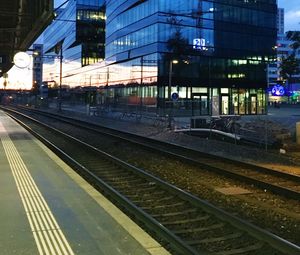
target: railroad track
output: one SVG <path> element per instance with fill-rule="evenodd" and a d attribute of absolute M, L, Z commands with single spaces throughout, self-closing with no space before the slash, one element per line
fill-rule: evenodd
<path fill-rule="evenodd" d="M 91 130 L 103 135 L 134 144 L 155 152 L 161 154 L 175 158 L 204 169 L 218 173 L 247 183 L 247 184 L 254 185 L 266 191 L 270 191 L 278 195 L 284 196 L 291 199 L 300 200 L 300 176 L 290 174 L 259 166 L 212 155 L 204 153 L 174 144 L 167 143 L 152 139 L 143 137 L 137 135 L 131 134 L 89 123 L 79 120 L 44 112 L 31 110 L 30 112 L 40 115 L 79 127 L 85 130 Z M 23 110 L 28 110 L 27 108 L 23 108 Z"/>
<path fill-rule="evenodd" d="M 51 148 L 78 171 L 96 187 L 103 191 L 119 205 L 136 218 L 151 232 L 155 232 L 159 239 L 164 240 L 175 254 L 217 254 L 221 255 L 238 254 L 261 254 L 265 255 L 286 254 L 300 254 L 300 248 L 270 233 L 258 228 L 199 199 L 153 176 L 148 173 L 71 136 L 31 119 L 31 128 L 20 122 L 24 126 Z"/>

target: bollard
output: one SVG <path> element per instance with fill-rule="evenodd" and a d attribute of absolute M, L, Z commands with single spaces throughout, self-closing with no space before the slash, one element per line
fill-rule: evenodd
<path fill-rule="evenodd" d="M 296 140 L 297 144 L 300 144 L 300 122 L 297 122 L 296 125 Z"/>

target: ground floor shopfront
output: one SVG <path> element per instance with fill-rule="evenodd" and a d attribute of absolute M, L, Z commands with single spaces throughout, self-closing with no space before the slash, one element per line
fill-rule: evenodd
<path fill-rule="evenodd" d="M 247 115 L 258 115 L 266 113 L 267 102 L 264 63 L 258 60 L 246 59 L 242 60 L 196 56 L 190 58 L 188 64 L 182 61 L 172 66 L 172 61 L 159 54 L 152 54 L 122 62 L 113 63 L 109 65 L 105 62 L 80 68 L 75 70 L 68 69 L 69 62 L 63 67 L 62 84 L 64 88 L 69 88 L 74 100 L 79 99 L 91 105 L 109 106 L 110 108 L 145 109 L 157 112 L 159 114 L 168 114 L 171 108 L 174 114 L 189 116 Z M 53 78 L 49 72 L 45 80 L 50 88 Z"/>
<path fill-rule="evenodd" d="M 108 104 L 117 107 L 124 107 L 129 106 L 133 108 L 138 107 L 142 107 L 161 110 L 158 112 L 168 112 L 170 108 L 171 108 L 180 115 L 201 116 L 234 115 L 254 115 L 265 114 L 267 104 L 265 90 L 263 89 L 241 88 L 218 88 L 196 87 L 171 87 L 171 94 L 174 98 L 169 100 L 169 87 L 167 86 L 162 87 L 152 86 L 126 86 L 122 87 L 112 87 L 100 89 L 97 102 L 99 104 Z"/>

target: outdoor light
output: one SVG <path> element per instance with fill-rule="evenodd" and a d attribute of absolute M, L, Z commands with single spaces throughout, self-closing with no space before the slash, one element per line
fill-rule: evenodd
<path fill-rule="evenodd" d="M 179 62 L 178 60 L 174 59 L 172 60 L 170 60 L 169 67 L 169 74 L 168 91 L 168 98 L 170 101 L 170 103 L 172 99 L 171 98 L 171 93 L 172 81 L 173 65 L 174 64 L 178 64 Z M 171 128 L 171 110 L 170 113 L 168 116 L 168 127 Z"/>
<path fill-rule="evenodd" d="M 15 65 L 19 68 L 23 69 L 29 66 L 30 62 L 30 56 L 25 52 L 20 52 L 16 53 L 13 59 Z"/>

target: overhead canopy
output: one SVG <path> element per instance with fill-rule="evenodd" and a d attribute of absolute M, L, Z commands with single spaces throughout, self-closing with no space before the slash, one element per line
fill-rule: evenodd
<path fill-rule="evenodd" d="M 12 67 L 14 54 L 19 51 L 26 51 L 29 47 L 41 33 L 53 18 L 53 0 L 1 0 L 0 3 L 0 70 L 0 77 Z"/>

